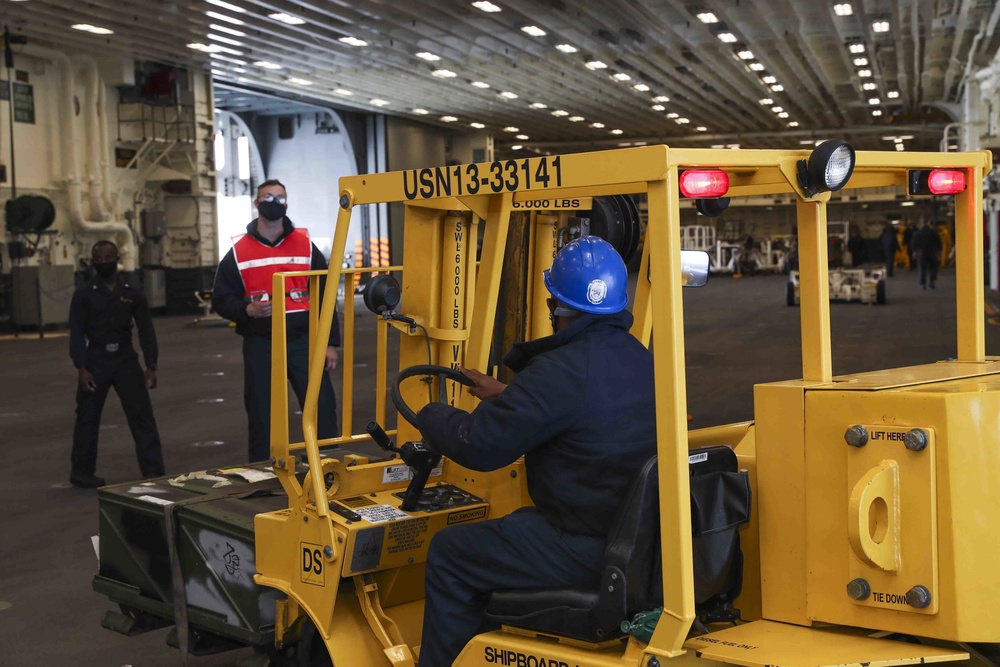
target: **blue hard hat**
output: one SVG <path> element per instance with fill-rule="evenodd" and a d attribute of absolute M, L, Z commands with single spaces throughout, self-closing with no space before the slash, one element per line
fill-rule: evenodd
<path fill-rule="evenodd" d="M 622 311 L 627 305 L 627 272 L 623 259 L 610 243 L 597 236 L 585 236 L 571 242 L 562 248 L 554 259 L 552 267 L 543 273 L 544 284 L 553 297 L 570 308 L 587 313 L 602 314 L 612 314 Z"/>

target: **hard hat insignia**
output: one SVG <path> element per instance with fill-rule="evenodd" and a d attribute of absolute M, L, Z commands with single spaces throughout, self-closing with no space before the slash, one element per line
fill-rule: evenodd
<path fill-rule="evenodd" d="M 590 282 L 588 286 L 587 295 L 588 301 L 592 304 L 600 304 L 605 300 L 607 293 L 607 285 L 603 280 L 595 279 Z"/>

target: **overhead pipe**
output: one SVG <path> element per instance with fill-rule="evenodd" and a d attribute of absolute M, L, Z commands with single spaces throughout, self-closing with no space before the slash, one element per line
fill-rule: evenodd
<path fill-rule="evenodd" d="M 136 267 L 136 245 L 132 230 L 127 223 L 118 221 L 99 221 L 87 220 L 83 213 L 83 198 L 80 178 L 77 173 L 78 161 L 76 138 L 74 97 L 75 93 L 75 75 L 73 65 L 66 53 L 29 44 L 24 47 L 22 53 L 57 63 L 60 68 L 63 99 L 59 105 L 62 118 L 61 132 L 64 179 L 67 183 L 68 209 L 70 219 L 79 231 L 104 235 L 113 235 L 117 238 L 122 262 L 125 271 L 134 271 Z"/>

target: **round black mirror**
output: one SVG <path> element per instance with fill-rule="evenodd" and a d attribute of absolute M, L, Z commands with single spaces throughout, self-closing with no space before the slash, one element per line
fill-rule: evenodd
<path fill-rule="evenodd" d="M 397 281 L 390 275 L 378 275 L 370 280 L 364 290 L 363 295 L 364 304 L 371 312 L 380 315 L 386 312 L 393 312 L 401 300 L 401 290 Z"/>
<path fill-rule="evenodd" d="M 700 198 L 695 200 L 696 209 L 703 215 L 710 217 L 716 217 L 722 214 L 728 208 L 730 201 L 730 197 L 723 197 L 719 198 L 709 199 Z"/>

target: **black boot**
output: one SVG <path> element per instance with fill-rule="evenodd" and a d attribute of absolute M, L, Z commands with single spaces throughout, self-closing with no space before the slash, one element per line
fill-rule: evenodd
<path fill-rule="evenodd" d="M 70 483 L 74 486 L 82 488 L 95 488 L 105 486 L 106 482 L 103 478 L 99 477 L 92 473 L 79 473 L 73 472 L 70 477 Z"/>

